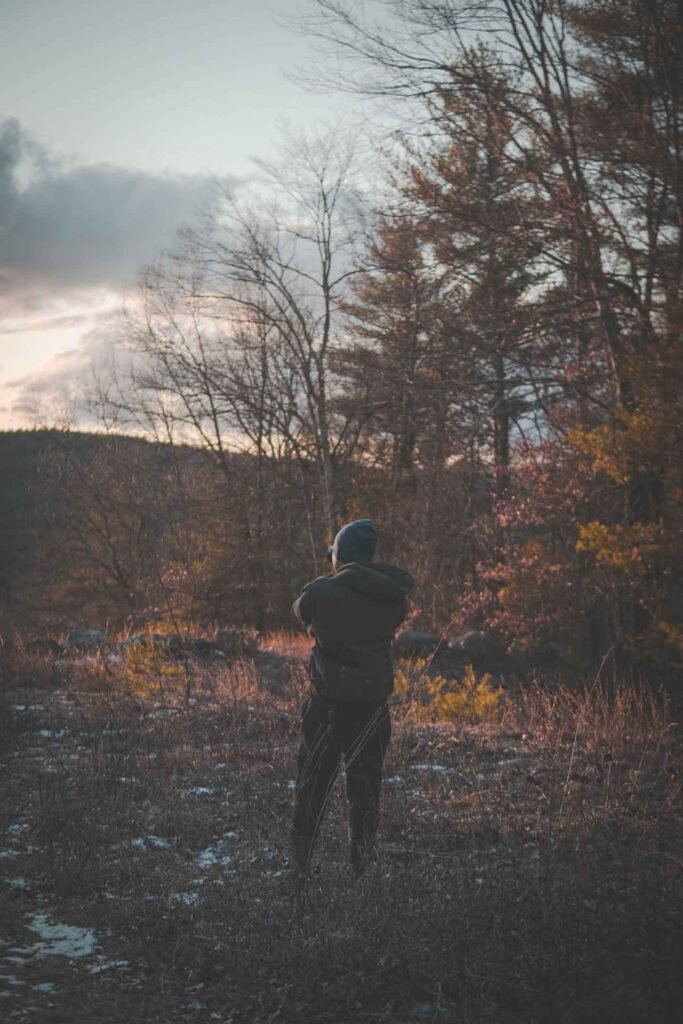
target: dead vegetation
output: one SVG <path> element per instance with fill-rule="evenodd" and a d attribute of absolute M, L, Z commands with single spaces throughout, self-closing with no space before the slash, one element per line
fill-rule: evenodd
<path fill-rule="evenodd" d="M 1 694 L 0 1005 L 9 1020 L 21 1022 L 176 1022 L 401 1022 L 431 1020 L 461 1024 L 551 1022 L 662 1022 L 674 1019 L 680 997 L 678 959 L 681 824 L 675 741 L 665 703 L 642 688 L 597 681 L 581 692 L 539 684 L 505 697 L 493 720 L 472 723 L 432 721 L 411 695 L 397 701 L 384 790 L 381 860 L 373 872 L 353 885 L 346 863 L 345 812 L 338 786 L 321 839 L 314 876 L 303 894 L 292 887 L 288 867 L 288 834 L 300 709 L 305 689 L 301 644 L 280 637 L 249 662 L 204 666 L 181 664 L 168 674 L 151 654 L 145 670 L 94 658 L 65 680 L 52 677 L 46 654 L 27 655 L 13 665 Z"/>

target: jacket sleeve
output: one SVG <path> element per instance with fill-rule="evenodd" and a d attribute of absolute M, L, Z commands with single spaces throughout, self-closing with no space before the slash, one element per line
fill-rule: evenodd
<path fill-rule="evenodd" d="M 299 597 L 294 603 L 292 607 L 294 613 L 301 623 L 307 627 L 311 625 L 313 619 L 314 603 L 314 598 L 309 585 L 302 592 Z"/>

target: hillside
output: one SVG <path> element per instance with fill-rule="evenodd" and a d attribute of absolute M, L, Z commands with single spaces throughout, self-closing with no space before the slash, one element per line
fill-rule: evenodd
<path fill-rule="evenodd" d="M 79 459 L 87 452 L 93 461 L 104 460 L 112 440 L 100 434 L 42 430 L 0 431 L 0 599 L 4 617 L 18 611 L 17 607 L 43 580 L 47 564 L 58 536 L 57 526 L 60 510 L 54 505 L 57 498 L 64 498 L 55 466 L 65 459 Z M 136 452 L 151 449 L 149 443 L 140 439 L 117 437 L 117 444 Z M 32 610 L 39 617 L 39 607 L 33 608 L 34 595 L 27 608 L 22 609 L 22 616 L 30 622 Z"/>

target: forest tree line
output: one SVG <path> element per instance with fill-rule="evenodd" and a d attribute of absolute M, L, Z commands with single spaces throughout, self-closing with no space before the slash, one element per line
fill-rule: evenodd
<path fill-rule="evenodd" d="M 678 0 L 514 0 L 385 2 L 392 31 L 361 18 L 358 4 L 318 0 L 308 30 L 351 62 L 349 82 L 410 112 L 410 126 L 395 136 L 382 189 L 367 190 L 368 153 L 341 131 L 290 139 L 279 162 L 260 164 L 261 182 L 252 189 L 226 189 L 213 208 L 184 231 L 173 254 L 145 273 L 140 308 L 124 326 L 132 367 L 99 384 L 92 403 L 108 436 L 90 444 L 53 438 L 43 468 L 57 494 L 50 536 L 103 617 L 120 620 L 164 612 L 179 622 L 219 621 L 265 629 L 289 625 L 292 594 L 303 580 L 326 570 L 324 549 L 343 521 L 366 514 L 379 523 L 382 560 L 399 562 L 416 576 L 412 621 L 432 629 L 487 628 L 507 643 L 555 641 L 588 664 L 611 652 L 624 661 L 675 664 L 683 651 L 683 544 L 681 284 L 683 266 L 681 94 L 683 9 Z M 153 440 L 147 444 L 118 437 L 132 432 Z"/>

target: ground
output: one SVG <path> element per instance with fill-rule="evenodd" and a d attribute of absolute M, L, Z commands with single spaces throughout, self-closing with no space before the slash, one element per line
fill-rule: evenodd
<path fill-rule="evenodd" d="M 56 680 L 36 664 L 33 679 L 15 671 L 6 673 L 0 734 L 0 1011 L 9 1021 L 49 1024 L 193 1022 L 446 1022 L 510 1024 L 673 1021 L 681 994 L 676 940 L 680 938 L 680 817 L 676 740 L 663 705 L 631 687 L 594 686 L 582 694 L 565 692 L 546 682 L 506 698 L 497 720 L 473 724 L 429 722 L 417 703 L 406 696 L 393 707 L 394 734 L 386 765 L 379 862 L 355 884 L 348 869 L 343 786 L 337 787 L 322 835 L 313 876 L 302 891 L 290 877 L 288 841 L 299 717 L 305 686 L 301 648 L 281 638 L 251 661 L 178 674 L 153 664 L 126 669 L 95 659 Z"/>

